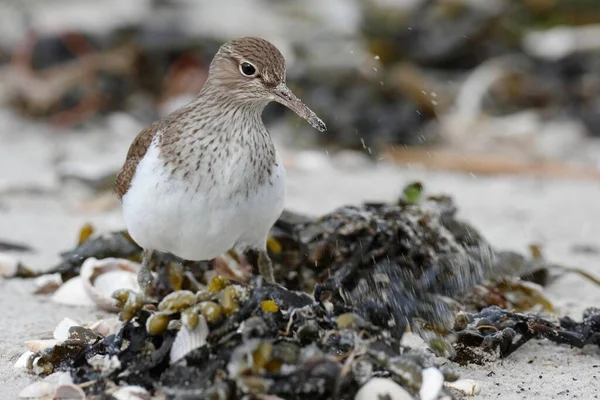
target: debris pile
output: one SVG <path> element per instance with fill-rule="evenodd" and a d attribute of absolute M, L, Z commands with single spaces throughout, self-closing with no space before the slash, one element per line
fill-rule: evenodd
<path fill-rule="evenodd" d="M 317 219 L 285 213 L 272 230 L 268 246 L 282 286 L 267 284 L 252 273 L 254 255 L 233 252 L 210 262 L 187 262 L 162 254 L 153 260 L 157 278 L 152 299 L 144 299 L 135 283 L 136 263 L 126 259 L 139 260 L 141 251 L 124 232 L 94 235 L 86 228 L 77 249 L 63 254 L 63 261 L 49 274 L 65 280 L 55 294 L 69 285 L 73 293 L 81 293 L 102 309 L 120 312 L 118 316 L 83 325 L 65 319 L 49 339 L 31 341 L 16 365 L 41 375 L 60 374 L 63 383 L 51 385 L 51 390 L 78 388 L 87 395 L 120 398 L 114 393 L 130 391 L 167 398 L 239 398 L 246 395 L 264 398 L 362 399 L 374 389 L 406 398 L 437 399 L 461 390 L 463 394 L 479 391 L 477 384 L 459 380 L 445 362 L 448 358 L 459 363 L 481 363 L 511 354 L 530 339 L 546 339 L 579 347 L 589 344 L 600 345 L 600 313 L 590 309 L 580 324 L 565 317 L 554 322 L 532 311 L 548 311 L 552 306 L 534 281 L 547 281 L 552 267 L 538 255 L 530 259 L 510 253 L 494 251 L 474 228 L 456 218 L 456 208 L 448 196 L 424 197 L 421 184 L 412 184 L 397 204 L 369 204 L 343 207 Z M 405 347 L 400 341 L 409 329 L 423 337 L 433 353 Z M 132 287 L 122 284 L 133 279 Z"/>

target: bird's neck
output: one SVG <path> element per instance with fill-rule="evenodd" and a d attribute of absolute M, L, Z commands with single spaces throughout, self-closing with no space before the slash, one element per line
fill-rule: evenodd
<path fill-rule="evenodd" d="M 264 102 L 250 101 L 242 98 L 234 92 L 225 90 L 221 87 L 217 87 L 208 82 L 198 95 L 189 105 L 190 115 L 195 115 L 193 124 L 197 125 L 196 120 L 204 127 L 197 132 L 202 135 L 231 135 L 261 133 L 267 133 L 262 120 L 262 114 L 268 102 Z"/>
<path fill-rule="evenodd" d="M 195 100 L 171 116 L 169 134 L 162 134 L 159 140 L 160 156 L 165 167 L 173 177 L 188 182 L 196 191 L 201 190 L 210 182 L 230 181 L 237 184 L 236 189 L 248 194 L 257 187 L 268 183 L 276 161 L 276 153 L 274 145 L 265 127 L 261 117 L 264 106 L 246 102 L 236 101 L 229 96 L 213 91 L 203 91 Z"/>

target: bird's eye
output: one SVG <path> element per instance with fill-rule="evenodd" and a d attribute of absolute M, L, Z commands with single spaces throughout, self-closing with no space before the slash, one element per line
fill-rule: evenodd
<path fill-rule="evenodd" d="M 256 73 L 256 68 L 250 63 L 246 61 L 245 61 L 240 64 L 240 70 L 243 75 L 250 77 L 254 76 Z"/>

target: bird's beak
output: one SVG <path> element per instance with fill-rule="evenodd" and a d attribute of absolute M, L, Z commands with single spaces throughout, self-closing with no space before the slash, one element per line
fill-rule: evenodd
<path fill-rule="evenodd" d="M 326 131 L 326 126 L 324 122 L 296 96 L 293 93 L 286 85 L 282 83 L 277 86 L 274 90 L 275 99 L 274 100 L 287 107 L 301 117 L 309 122 L 313 127 L 321 132 Z"/>

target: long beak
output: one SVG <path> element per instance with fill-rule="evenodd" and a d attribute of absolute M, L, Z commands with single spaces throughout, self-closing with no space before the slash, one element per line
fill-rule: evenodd
<path fill-rule="evenodd" d="M 326 126 L 324 122 L 296 96 L 293 93 L 286 85 L 282 83 L 275 88 L 274 91 L 275 96 L 274 100 L 282 104 L 310 123 L 313 127 L 321 132 L 326 131 Z"/>

